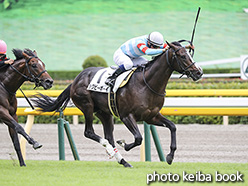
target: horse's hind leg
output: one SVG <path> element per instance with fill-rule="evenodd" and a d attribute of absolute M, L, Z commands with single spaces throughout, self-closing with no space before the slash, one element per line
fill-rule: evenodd
<path fill-rule="evenodd" d="M 95 141 L 99 143 L 101 139 L 101 137 L 96 134 L 95 133 L 94 129 L 93 128 L 93 110 L 92 106 L 88 107 L 89 106 L 84 105 L 82 109 L 82 107 L 78 106 L 84 114 L 85 118 L 85 129 L 84 133 L 85 137 L 86 137 Z"/>
<path fill-rule="evenodd" d="M 95 114 L 101 121 L 103 125 L 105 139 L 107 139 L 112 146 L 115 147 L 115 145 L 113 137 L 113 132 L 114 128 L 113 123 L 113 119 L 111 115 L 109 114 L 104 113 L 101 111 L 100 111 Z"/>
<path fill-rule="evenodd" d="M 104 146 L 108 154 L 109 153 L 111 157 L 112 156 L 114 155 L 114 150 L 112 146 L 110 145 L 108 140 L 102 138 L 96 134 L 95 133 L 93 127 L 93 114 L 94 104 L 89 94 L 84 92 L 84 88 L 80 87 L 79 90 L 74 90 L 76 91 L 71 93 L 72 96 L 71 97 L 75 105 L 84 113 L 85 119 L 85 129 L 84 133 L 85 137 L 86 137 L 95 141 L 99 143 Z"/>
<path fill-rule="evenodd" d="M 18 136 L 15 130 L 9 127 L 8 126 L 10 136 L 12 140 L 15 150 L 17 154 L 20 166 L 26 166 L 25 161 L 24 163 L 23 157 L 22 155 L 19 141 Z"/>
<path fill-rule="evenodd" d="M 125 150 L 128 151 L 137 146 L 141 145 L 142 141 L 142 135 L 141 135 L 137 125 L 136 121 L 133 116 L 134 115 L 130 114 L 126 117 L 122 118 L 122 120 L 125 125 L 134 136 L 135 140 L 134 143 L 128 144 L 125 143 L 121 140 L 117 141 L 117 143 L 124 147 Z"/>
<path fill-rule="evenodd" d="M 171 164 L 174 158 L 174 154 L 177 148 L 176 141 L 176 128 L 175 124 L 171 121 L 164 117 L 159 113 L 159 114 L 155 115 L 157 116 L 151 119 L 153 120 L 147 121 L 147 123 L 152 124 L 159 126 L 161 126 L 169 128 L 169 129 L 171 133 L 171 138 L 170 153 L 167 155 L 166 160 L 168 164 Z"/>
<path fill-rule="evenodd" d="M 109 140 L 108 140 L 102 138 L 96 134 L 95 133 L 93 127 L 93 106 L 91 105 L 83 105 L 82 107 L 78 105 L 76 106 L 81 109 L 81 110 L 84 114 L 85 118 L 85 131 L 84 133 L 85 137 L 86 137 L 95 141 L 99 143 L 103 146 L 105 147 L 106 151 L 111 159 L 114 156 L 115 152 L 113 146 L 110 144 L 111 142 L 112 143 L 113 139 L 111 139 L 111 136 L 108 136 Z"/>
<path fill-rule="evenodd" d="M 108 140 L 102 138 L 96 134 L 95 134 L 92 124 L 93 126 L 93 109 L 91 112 L 90 109 L 87 109 L 87 111 L 84 111 L 86 125 L 85 123 L 85 131 L 84 133 L 85 137 L 86 137 L 95 141 L 99 143 L 103 146 L 105 147 L 107 154 L 108 152 L 109 157 L 113 157 L 115 152 L 114 151 L 113 147 L 110 144 Z M 110 140 L 111 142 L 111 139 Z"/>
<path fill-rule="evenodd" d="M 113 156 L 115 157 L 119 164 L 121 164 L 125 167 L 133 167 L 127 162 L 126 162 L 118 150 L 115 146 L 113 134 L 114 126 L 113 121 L 113 117 L 109 114 L 104 113 L 101 111 L 100 111 L 96 113 L 96 115 L 101 121 L 103 125 L 105 140 L 106 138 L 111 145 L 112 145 L 114 154 Z"/>

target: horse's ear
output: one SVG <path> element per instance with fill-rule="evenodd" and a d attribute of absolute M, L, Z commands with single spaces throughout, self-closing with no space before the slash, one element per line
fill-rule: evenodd
<path fill-rule="evenodd" d="M 33 52 L 37 57 L 37 53 L 35 49 Z"/>
<path fill-rule="evenodd" d="M 30 58 L 26 53 L 22 52 L 22 53 L 24 57 L 24 58 L 28 60 Z"/>
<path fill-rule="evenodd" d="M 166 41 L 167 45 L 171 48 L 176 48 L 176 46 L 172 43 L 170 43 Z"/>
<path fill-rule="evenodd" d="M 170 43 L 167 41 L 166 40 L 167 45 L 171 48 L 172 47 Z"/>

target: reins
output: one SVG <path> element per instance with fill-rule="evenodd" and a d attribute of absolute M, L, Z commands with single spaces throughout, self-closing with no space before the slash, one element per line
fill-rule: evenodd
<path fill-rule="evenodd" d="M 28 76 L 22 73 L 17 69 L 14 66 L 10 65 L 10 67 L 14 70 L 20 75 L 26 79 L 24 80 L 27 80 L 31 82 L 34 82 L 35 83 L 35 87 L 32 89 L 34 89 L 39 86 L 40 86 L 40 81 L 41 83 L 40 79 L 39 79 L 42 74 L 46 72 L 46 70 L 44 70 L 41 72 L 40 73 L 38 76 L 35 76 L 31 71 L 28 65 L 29 61 L 33 58 L 38 58 L 36 57 L 30 57 L 29 59 L 25 61 L 25 64 L 29 74 L 30 74 L 31 77 Z"/>
<path fill-rule="evenodd" d="M 143 76 L 143 80 L 145 84 L 149 89 L 150 90 L 155 94 L 159 96 L 160 96 L 164 97 L 166 94 L 165 90 L 163 94 L 158 93 L 150 87 L 145 78 L 145 73 L 144 75 L 145 71 L 145 67 L 143 67 L 143 72 L 142 70 L 143 74 L 142 72 Z"/>
<path fill-rule="evenodd" d="M 19 89 L 28 103 L 32 109 L 33 111 L 35 109 L 31 102 L 29 100 L 26 96 L 24 92 L 23 92 L 21 88 L 19 88 Z"/>
<path fill-rule="evenodd" d="M 40 86 L 40 81 L 41 83 L 40 79 L 39 79 L 42 74 L 46 72 L 46 70 L 44 70 L 37 76 L 34 75 L 31 71 L 28 65 L 29 61 L 33 58 L 38 58 L 36 57 L 30 57 L 29 59 L 25 61 L 25 65 L 28 70 L 28 74 L 29 73 L 31 77 L 28 76 L 22 73 L 17 69 L 14 66 L 10 65 L 10 67 L 20 75 L 26 79 L 24 80 L 27 80 L 31 82 L 35 82 L 35 86 L 34 89 L 39 86 Z M 22 90 L 20 87 L 19 89 L 30 106 L 34 111 L 34 106 L 32 104 L 29 100 L 28 98 Z M 3 85 L 5 84 L 0 83 L 11 95 L 15 95 L 16 94 L 11 92 Z"/>
<path fill-rule="evenodd" d="M 182 73 L 181 74 L 180 78 L 184 75 L 186 74 L 187 76 L 188 69 L 195 64 L 195 62 L 191 62 L 193 63 L 191 64 L 185 68 L 183 66 L 178 58 L 177 54 L 176 53 L 183 48 L 185 47 L 181 47 L 176 50 L 175 50 L 171 48 L 173 51 L 172 61 L 174 61 L 174 58 L 181 69 L 183 71 L 178 73 Z M 155 94 L 159 96 L 163 97 L 167 94 L 166 93 L 165 90 L 163 94 L 161 94 L 157 92 L 153 89 L 150 86 L 147 82 L 145 78 L 145 68 L 147 67 L 143 67 L 142 73 L 143 77 L 143 80 L 145 84 L 149 89 L 151 91 Z M 169 48 L 165 53 L 166 57 L 166 61 L 170 69 L 173 71 L 175 70 L 172 65 L 169 59 Z M 192 41 L 183 40 L 178 41 L 179 43 L 184 42 L 192 43 L 190 42 Z M 192 48 L 193 52 L 194 54 L 194 51 Z"/>

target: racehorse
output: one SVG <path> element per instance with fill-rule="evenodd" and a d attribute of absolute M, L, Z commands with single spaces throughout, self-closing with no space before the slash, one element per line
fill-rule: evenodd
<path fill-rule="evenodd" d="M 16 58 L 13 64 L 4 66 L 0 70 L 0 120 L 8 126 L 9 132 L 11 138 L 16 152 L 18 157 L 20 166 L 26 166 L 22 156 L 18 136 L 17 134 L 21 134 L 28 142 L 29 144 L 33 145 L 33 148 L 36 149 L 40 148 L 42 145 L 41 145 L 27 134 L 24 130 L 21 125 L 18 124 L 18 119 L 16 113 L 17 109 L 17 105 L 16 92 L 22 84 L 26 81 L 34 82 L 36 86 L 41 86 L 45 89 L 51 88 L 54 80 L 50 76 L 45 69 L 45 65 L 37 56 L 36 52 L 29 49 L 26 49 L 23 51 L 19 49 L 13 49 L 13 52 Z"/>
<path fill-rule="evenodd" d="M 174 153 L 176 149 L 176 128 L 174 123 L 161 115 L 159 111 L 163 106 L 166 86 L 173 71 L 176 71 L 191 78 L 195 81 L 201 78 L 203 72 L 201 68 L 197 66 L 188 51 L 178 42 L 167 43 L 170 48 L 165 52 L 148 63 L 147 65 L 140 67 L 135 71 L 127 84 L 116 92 L 117 106 L 119 114 L 121 120 L 133 135 L 135 139 L 133 143 L 128 144 L 121 140 L 119 142 L 124 148 L 127 151 L 141 144 L 142 138 L 136 122 L 139 121 L 144 121 L 149 124 L 165 127 L 168 127 L 171 133 L 171 139 L 170 152 L 166 158 L 168 164 L 172 163 L 174 157 Z M 113 136 L 113 132 L 114 128 L 112 115 L 108 106 L 108 95 L 106 94 L 87 90 L 87 87 L 98 70 L 103 69 L 100 67 L 91 67 L 82 71 L 75 79 L 59 96 L 56 100 L 53 100 L 47 96 L 40 94 L 34 101 L 35 105 L 45 112 L 50 111 L 57 111 L 66 107 L 70 98 L 71 98 L 75 105 L 84 113 L 85 119 L 85 130 L 84 135 L 89 138 L 103 145 L 110 157 L 115 157 L 119 163 L 127 167 L 131 167 L 131 165 L 125 161 L 115 147 Z M 105 139 L 103 139 L 95 133 L 92 125 L 93 119 L 93 112 L 102 121 Z"/>

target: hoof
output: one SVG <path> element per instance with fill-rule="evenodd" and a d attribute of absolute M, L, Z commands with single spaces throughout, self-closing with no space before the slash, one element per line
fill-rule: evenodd
<path fill-rule="evenodd" d="M 119 140 L 115 142 L 120 145 L 120 146 L 124 148 L 125 146 L 125 140 Z"/>
<path fill-rule="evenodd" d="M 35 150 L 41 148 L 43 146 L 37 142 L 36 141 L 33 145 L 33 147 Z"/>
<path fill-rule="evenodd" d="M 23 164 L 19 165 L 22 167 L 26 167 L 26 164 L 25 163 Z"/>
<path fill-rule="evenodd" d="M 120 164 L 121 164 L 125 167 L 129 167 L 132 168 L 134 167 L 123 159 L 121 159 Z"/>
<path fill-rule="evenodd" d="M 133 168 L 133 166 L 127 162 L 122 166 L 126 167 Z"/>
<path fill-rule="evenodd" d="M 169 154 L 168 154 L 166 158 L 167 163 L 170 165 L 171 165 L 173 160 L 173 156 Z"/>

